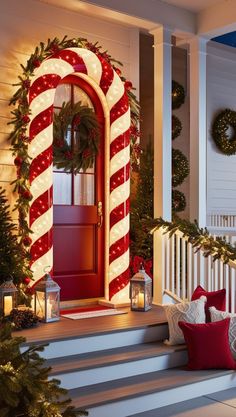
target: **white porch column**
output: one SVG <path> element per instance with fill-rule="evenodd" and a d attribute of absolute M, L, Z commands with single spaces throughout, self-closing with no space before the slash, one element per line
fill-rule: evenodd
<path fill-rule="evenodd" d="M 206 125 L 206 46 L 207 40 L 196 36 L 189 41 L 190 83 L 190 167 L 190 222 L 196 219 L 201 227 L 206 226 L 206 142 L 207 138 Z"/>
<path fill-rule="evenodd" d="M 171 91 L 172 85 L 171 32 L 169 28 L 159 27 L 150 32 L 154 37 L 154 216 L 155 218 L 160 216 L 169 221 L 171 220 L 171 128 Z M 159 233 L 154 233 L 154 240 L 153 267 L 154 273 L 153 284 L 154 288 L 153 295 L 153 303 L 162 303 L 164 271 L 164 263 L 161 238 Z"/>

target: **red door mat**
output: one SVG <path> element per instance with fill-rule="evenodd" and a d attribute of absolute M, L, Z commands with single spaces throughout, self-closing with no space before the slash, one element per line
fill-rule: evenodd
<path fill-rule="evenodd" d="M 75 320 L 80 319 L 97 317 L 104 316 L 109 316 L 113 315 L 124 314 L 128 312 L 120 309 L 116 309 L 108 307 L 102 306 L 92 306 L 94 307 L 80 308 L 75 308 L 71 309 L 61 310 L 61 316 L 70 319 Z"/>

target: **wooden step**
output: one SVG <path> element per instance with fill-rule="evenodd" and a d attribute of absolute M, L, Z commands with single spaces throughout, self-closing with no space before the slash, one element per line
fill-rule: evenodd
<path fill-rule="evenodd" d="M 50 376 L 61 380 L 62 386 L 68 389 L 85 386 L 127 377 L 150 372 L 174 367 L 186 364 L 187 360 L 187 353 L 185 345 L 173 346 L 167 346 L 160 342 L 152 342 L 148 343 L 123 347 L 101 351 L 55 359 L 47 361 L 47 365 L 53 368 Z"/>
<path fill-rule="evenodd" d="M 215 370 L 199 371 L 192 372 L 182 368 L 174 368 L 116 380 L 111 383 L 107 382 L 77 389 L 70 390 L 69 394 L 73 400 L 74 405 L 79 409 L 88 409 L 90 417 L 102 417 L 106 416 L 119 417 L 125 417 L 148 411 L 157 408 L 176 403 L 200 396 L 230 388 L 236 385 L 236 375 L 234 371 Z"/>
<path fill-rule="evenodd" d="M 132 417 L 198 417 L 201 415 L 205 415 L 207 417 L 235 417 L 236 413 L 236 392 L 235 388 L 227 390 L 222 391 L 206 396 L 200 397 L 168 406 L 145 412 L 133 415 Z"/>
<path fill-rule="evenodd" d="M 29 345 L 46 343 L 48 345 L 42 355 L 44 358 L 49 359 L 110 349 L 120 347 L 155 341 L 162 341 L 168 337 L 168 328 L 164 312 L 162 308 L 158 306 L 154 306 L 151 310 L 144 313 L 129 311 L 125 314 L 115 316 L 101 317 L 78 320 L 70 320 L 62 317 L 59 322 L 44 324 L 40 324 L 36 328 L 22 330 L 21 335 L 27 339 L 21 350 L 24 351 Z"/>

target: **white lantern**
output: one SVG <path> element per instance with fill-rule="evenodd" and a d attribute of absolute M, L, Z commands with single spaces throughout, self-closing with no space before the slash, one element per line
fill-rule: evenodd
<path fill-rule="evenodd" d="M 146 311 L 150 309 L 151 309 L 152 299 L 152 280 L 146 273 L 143 267 L 141 267 L 141 268 L 138 273 L 137 273 L 131 278 L 130 283 L 130 288 L 131 310 L 133 311 Z"/>
<path fill-rule="evenodd" d="M 15 308 L 17 304 L 17 289 L 12 280 L 10 279 L 7 281 L 3 282 L 0 286 L 0 308 L 3 313 L 4 316 L 8 316 L 13 308 Z"/>
<path fill-rule="evenodd" d="M 58 284 L 54 281 L 48 272 L 41 281 L 34 286 L 35 292 L 34 298 L 35 302 L 35 314 L 39 317 L 41 321 L 47 322 L 51 322 L 58 321 L 60 317 L 60 288 Z"/>

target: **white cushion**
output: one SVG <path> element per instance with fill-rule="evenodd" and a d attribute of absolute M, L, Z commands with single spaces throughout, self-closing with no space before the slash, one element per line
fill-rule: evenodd
<path fill-rule="evenodd" d="M 190 323 L 205 323 L 206 318 L 205 315 L 205 307 L 206 297 L 202 296 L 197 300 L 186 302 L 174 304 L 167 305 L 163 305 L 166 315 L 169 327 L 169 339 L 164 342 L 169 345 L 181 344 L 185 343 L 183 333 L 178 324 L 179 321 L 182 321 Z"/>
<path fill-rule="evenodd" d="M 213 322 L 220 321 L 226 319 L 226 318 L 230 318 L 229 335 L 229 342 L 231 351 L 234 358 L 235 360 L 236 358 L 236 314 L 232 313 L 230 313 L 218 310 L 214 307 L 210 307 L 209 309 L 212 323 Z"/>

